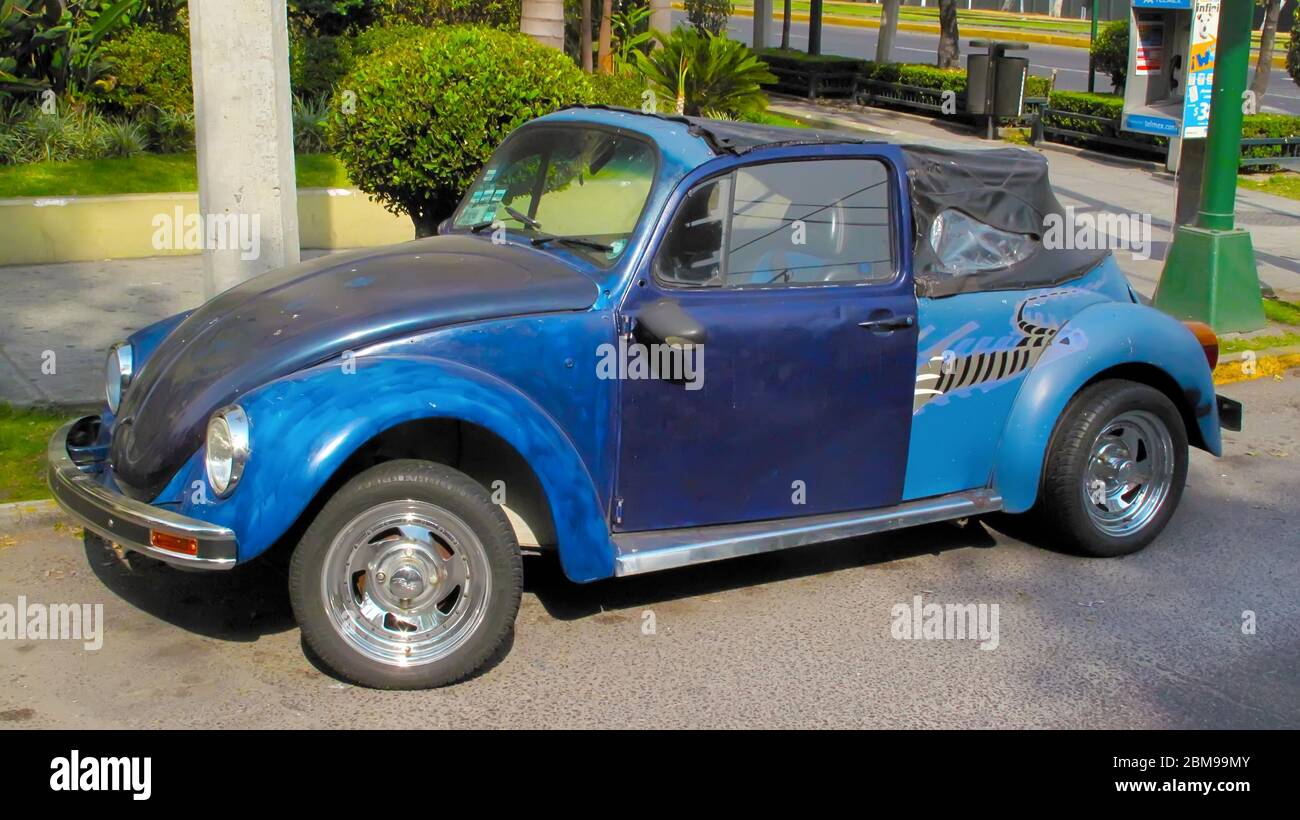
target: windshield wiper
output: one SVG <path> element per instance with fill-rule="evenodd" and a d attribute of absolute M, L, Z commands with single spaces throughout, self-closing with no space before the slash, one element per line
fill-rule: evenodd
<path fill-rule="evenodd" d="M 556 242 L 589 248 L 600 251 L 609 252 L 613 250 L 612 246 L 582 237 L 572 236 L 539 235 L 531 238 L 531 242 L 535 247 L 540 247 L 550 242 Z"/>
<path fill-rule="evenodd" d="M 540 230 L 541 226 L 539 222 L 523 213 L 516 210 L 509 206 L 501 205 L 507 214 L 524 225 L 534 230 Z"/>
<path fill-rule="evenodd" d="M 493 227 L 496 223 L 495 219 L 491 221 L 481 222 L 470 227 L 471 233 L 477 234 L 487 229 Z"/>

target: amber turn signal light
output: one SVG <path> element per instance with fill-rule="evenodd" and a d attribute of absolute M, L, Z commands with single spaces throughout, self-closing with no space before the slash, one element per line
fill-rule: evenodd
<path fill-rule="evenodd" d="M 1211 370 L 1217 366 L 1219 358 L 1219 345 L 1217 335 L 1213 329 L 1207 324 L 1193 321 L 1188 321 L 1183 324 L 1194 334 L 1198 342 L 1202 347 Z"/>
<path fill-rule="evenodd" d="M 150 544 L 159 549 L 196 557 L 198 552 L 198 544 L 196 539 L 178 536 L 163 532 L 151 530 L 150 537 Z"/>

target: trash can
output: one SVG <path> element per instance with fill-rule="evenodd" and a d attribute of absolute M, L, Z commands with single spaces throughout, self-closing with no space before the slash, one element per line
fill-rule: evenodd
<path fill-rule="evenodd" d="M 1024 112 L 1025 87 L 1029 69 L 1029 62 L 1027 58 L 999 56 L 996 60 L 995 69 L 995 96 L 994 113 L 996 117 L 1011 118 L 1019 118 Z"/>

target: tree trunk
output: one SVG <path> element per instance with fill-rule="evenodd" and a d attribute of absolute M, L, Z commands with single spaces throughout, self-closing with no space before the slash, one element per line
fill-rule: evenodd
<path fill-rule="evenodd" d="M 521 32 L 544 45 L 563 50 L 564 46 L 564 0 L 522 0 L 520 27 Z"/>
<path fill-rule="evenodd" d="M 1261 42 L 1261 46 L 1255 73 L 1250 87 L 1255 96 L 1256 106 L 1261 106 L 1266 95 L 1273 64 L 1273 57 L 1282 0 L 1267 0 Z"/>
<path fill-rule="evenodd" d="M 942 68 L 953 68 L 958 67 L 960 60 L 959 33 L 958 26 L 956 0 L 940 0 L 940 36 L 938 48 L 938 66 Z"/>
<path fill-rule="evenodd" d="M 600 73 L 607 74 L 613 74 L 612 35 L 612 27 L 611 23 L 613 12 L 613 0 L 604 0 L 602 10 L 599 32 L 598 64 Z"/>
<path fill-rule="evenodd" d="M 881 26 L 879 31 L 875 61 L 879 63 L 885 63 L 892 62 L 892 52 L 896 35 L 901 0 L 883 0 L 881 15 Z"/>
<path fill-rule="evenodd" d="M 790 49 L 790 39 L 792 8 L 792 0 L 784 0 L 783 13 L 783 21 L 781 43 L 781 49 Z"/>
<path fill-rule="evenodd" d="M 580 35 L 581 66 L 584 71 L 589 73 L 593 71 L 592 32 L 591 0 L 581 0 Z"/>

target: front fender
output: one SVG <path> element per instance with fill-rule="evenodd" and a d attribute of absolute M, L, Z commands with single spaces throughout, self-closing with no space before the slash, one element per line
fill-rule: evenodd
<path fill-rule="evenodd" d="M 550 416 L 525 395 L 498 378 L 456 362 L 437 358 L 396 356 L 354 358 L 355 369 L 342 367 L 339 361 L 320 365 L 274 381 L 239 399 L 251 422 L 251 455 L 241 482 L 228 499 L 196 498 L 194 493 L 182 492 L 184 514 L 231 527 L 238 536 L 241 563 L 261 553 L 284 534 L 340 466 L 363 444 L 395 425 L 420 419 L 447 418 L 473 423 L 491 431 L 512 445 L 535 471 L 549 502 L 566 576 L 581 582 L 607 577 L 613 574 L 614 556 L 607 525 L 592 478 L 572 443 Z M 190 463 L 182 490 L 203 479 L 201 450 Z"/>
<path fill-rule="evenodd" d="M 1063 327 L 1025 380 L 1004 426 L 993 475 L 993 487 L 1003 498 L 1005 511 L 1013 513 L 1028 511 L 1036 501 L 1048 444 L 1056 424 L 1072 397 L 1091 380 L 1114 367 L 1137 364 L 1157 368 L 1174 381 L 1193 412 L 1205 448 L 1217 456 L 1221 453 L 1221 436 L 1212 374 L 1198 341 L 1182 323 L 1155 309 L 1138 304 L 1109 302 L 1084 308 Z"/>

